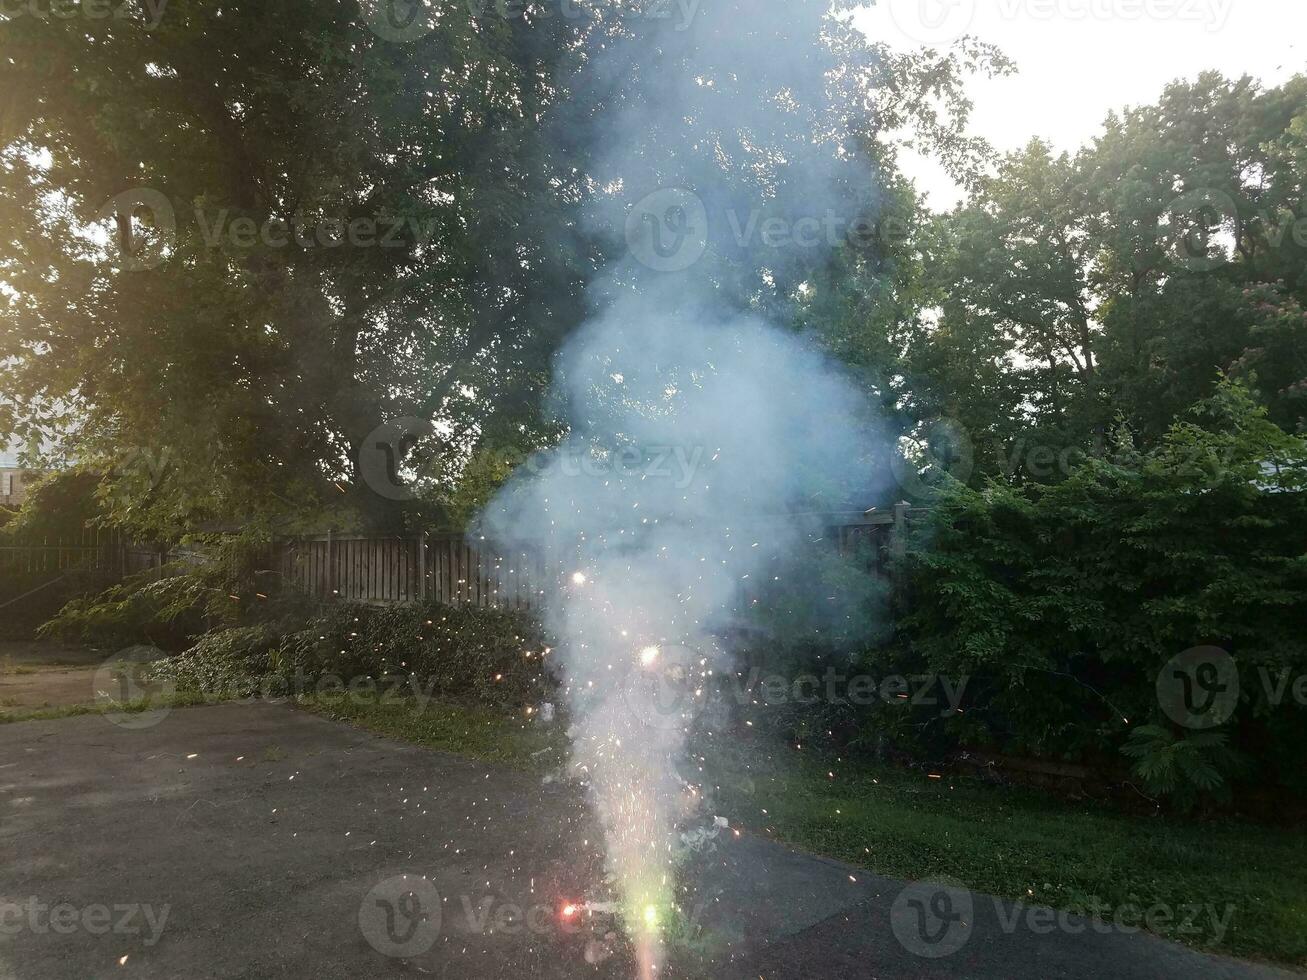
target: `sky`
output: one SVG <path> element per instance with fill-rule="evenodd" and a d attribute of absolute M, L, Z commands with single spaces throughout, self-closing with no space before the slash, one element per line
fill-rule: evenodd
<path fill-rule="evenodd" d="M 1155 102 L 1168 82 L 1212 68 L 1234 77 L 1249 73 L 1270 88 L 1307 69 L 1307 0 L 877 0 L 877 4 L 854 15 L 854 23 L 870 37 L 898 49 L 943 45 L 966 33 L 995 44 L 1017 63 L 1018 75 L 996 80 L 971 79 L 966 85 L 975 105 L 970 129 L 1002 151 L 1015 150 L 1039 135 L 1059 150 L 1073 151 L 1093 138 L 1110 109 Z M 949 208 L 960 199 L 960 192 L 938 165 L 906 154 L 900 162 L 936 211 Z"/>

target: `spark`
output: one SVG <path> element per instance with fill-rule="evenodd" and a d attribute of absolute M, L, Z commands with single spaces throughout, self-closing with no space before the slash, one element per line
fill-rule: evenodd
<path fill-rule="evenodd" d="M 640 659 L 643 666 L 652 666 L 659 657 L 660 651 L 658 647 L 652 645 L 644 648 L 640 651 Z"/>

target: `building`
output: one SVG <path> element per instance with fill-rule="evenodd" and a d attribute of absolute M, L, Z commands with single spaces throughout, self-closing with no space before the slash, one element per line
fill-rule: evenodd
<path fill-rule="evenodd" d="M 36 472 L 19 466 L 15 456 L 8 453 L 0 453 L 0 506 L 18 508 L 26 496 L 28 488 L 37 476 Z"/>

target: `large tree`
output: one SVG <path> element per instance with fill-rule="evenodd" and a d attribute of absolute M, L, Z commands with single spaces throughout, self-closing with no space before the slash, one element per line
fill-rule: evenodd
<path fill-rule="evenodd" d="M 30 438 L 43 429 L 60 430 L 81 460 L 118 465 L 119 477 L 144 483 L 123 516 L 174 533 L 199 516 L 233 519 L 292 515 L 337 492 L 384 522 L 391 502 L 363 489 L 357 470 L 364 438 L 386 419 L 411 415 L 436 422 L 435 452 L 448 449 L 501 414 L 529 423 L 542 366 L 553 340 L 575 316 L 585 258 L 552 247 L 577 196 L 575 163 L 554 150 L 542 125 L 574 26 L 558 19 L 525 27 L 493 12 L 474 18 L 460 5 L 427 12 L 408 34 L 350 3 L 172 2 L 152 28 L 146 11 L 130 18 L 52 20 L 21 16 L 4 25 L 4 114 L 0 275 L 8 301 L 4 322 L 6 429 Z M 120 462 L 144 446 L 158 465 L 145 473 Z M 87 237 L 99 217 L 113 223 L 116 243 Z"/>
<path fill-rule="evenodd" d="M 1045 460 L 1069 450 L 1099 452 L 1115 415 L 1121 414 L 1148 446 L 1156 442 L 1191 404 L 1211 394 L 1224 372 L 1247 377 L 1276 422 L 1292 429 L 1303 420 L 1307 341 L 1301 309 L 1307 284 L 1307 205 L 1303 185 L 1303 141 L 1307 119 L 1307 78 L 1298 78 L 1277 89 L 1262 90 L 1249 78 L 1231 81 L 1209 72 L 1193 82 L 1169 85 L 1159 102 L 1110 115 L 1101 135 L 1075 155 L 1055 154 L 1039 140 L 1004 159 L 961 208 L 938 219 L 927 240 L 930 299 L 938 316 L 914 340 L 909 357 L 928 409 L 956 418 L 978 444 L 976 476 L 1001 470 L 1044 480 L 1056 474 L 1047 466 L 1029 466 L 1032 448 Z"/>
<path fill-rule="evenodd" d="M 622 255 L 622 221 L 637 197 L 664 186 L 691 184 L 716 210 L 712 247 L 695 276 L 737 307 L 816 329 L 838 353 L 883 378 L 894 346 L 883 339 L 911 300 L 905 288 L 914 259 L 901 237 L 854 235 L 815 249 L 777 249 L 758 234 L 735 241 L 728 217 L 801 219 L 818 206 L 801 195 L 819 169 L 846 224 L 916 213 L 911 193 L 897 176 L 889 134 L 908 132 L 965 177 L 984 158 L 985 145 L 965 135 L 964 75 L 1008 68 L 992 49 L 966 40 L 950 51 L 895 54 L 868 41 L 822 3 L 806 1 L 761 14 L 740 1 L 700 11 L 693 27 L 665 21 L 666 3 L 586 7 L 548 3 L 466 5 L 462 2 L 177 0 L 121 8 L 130 16 L 97 19 L 89 6 L 64 19 L 18 15 L 4 24 L 0 124 L 1 433 L 36 445 L 51 437 L 83 464 L 104 470 L 114 520 L 169 536 L 215 521 L 270 529 L 331 518 L 401 528 L 408 503 L 375 490 L 378 443 L 388 440 L 446 488 L 468 459 L 496 445 L 527 448 L 553 434 L 539 401 L 559 339 L 586 316 L 599 278 L 607 290 L 667 288 Z M 406 416 L 430 421 L 426 429 L 377 429 Z M 685 113 L 667 112 L 669 85 Z"/>

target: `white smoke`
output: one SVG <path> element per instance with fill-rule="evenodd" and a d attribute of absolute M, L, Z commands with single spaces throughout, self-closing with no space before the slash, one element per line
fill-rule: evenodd
<path fill-rule="evenodd" d="M 832 19 L 830 3 L 705 0 L 688 22 L 639 16 L 613 30 L 597 27 L 580 75 L 561 83 L 572 96 L 556 121 L 571 142 L 594 144 L 595 191 L 583 224 L 589 233 L 631 244 L 590 287 L 595 315 L 575 332 L 553 365 L 553 408 L 568 434 L 565 444 L 511 481 L 488 507 L 479 531 L 506 549 L 535 551 L 560 580 L 545 596 L 546 625 L 559 641 L 553 657 L 571 722 L 573 774 L 585 780 L 605 835 L 607 863 L 646 975 L 656 968 L 659 929 L 674 903 L 678 825 L 693 815 L 702 793 L 687 762 L 690 739 L 712 724 L 712 695 L 731 662 L 724 639 L 769 589 L 805 590 L 814 582 L 784 582 L 784 557 L 798 553 L 822 532 L 821 513 L 875 496 L 885 442 L 872 409 L 856 386 L 809 343 L 760 319 L 842 244 L 821 236 L 788 251 L 752 236 L 768 219 L 789 228 L 846 225 L 876 201 L 876 184 L 845 124 L 867 111 L 857 95 L 856 42 Z M 641 251 L 631 219 L 643 205 L 650 213 L 635 215 L 675 246 Z M 795 603 L 841 616 L 823 595 Z"/>
<path fill-rule="evenodd" d="M 745 621 L 763 579 L 785 569 L 773 556 L 795 553 L 819 530 L 821 509 L 851 489 L 871 494 L 879 440 L 868 405 L 839 371 L 800 339 L 752 319 L 653 315 L 634 299 L 586 325 L 558 356 L 556 396 L 572 432 L 565 446 L 503 490 L 487 512 L 483 530 L 504 546 L 539 552 L 561 580 L 544 605 L 547 626 L 558 639 L 554 662 L 572 722 L 573 773 L 586 780 L 606 837 L 608 867 L 622 896 L 627 921 L 652 933 L 673 900 L 676 826 L 692 809 L 700 792 L 685 767 L 688 741 L 730 664 L 720 638 Z"/>

